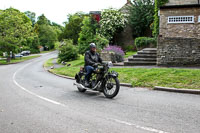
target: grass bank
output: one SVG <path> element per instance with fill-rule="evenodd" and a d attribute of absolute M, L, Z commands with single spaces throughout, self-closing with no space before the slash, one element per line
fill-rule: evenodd
<path fill-rule="evenodd" d="M 128 53 L 127 51 L 124 57 L 124 58 L 128 58 L 128 57 L 133 55 L 137 53 L 136 51 L 128 51 Z"/>
<path fill-rule="evenodd" d="M 52 58 L 48 60 L 44 63 L 44 67 L 49 67 L 53 66 L 52 60 L 53 61 L 55 59 Z"/>
<path fill-rule="evenodd" d="M 117 71 L 119 74 L 119 79 L 121 83 L 130 83 L 135 87 L 147 87 L 152 88 L 155 86 L 171 87 L 176 88 L 198 89 L 200 89 L 200 70 L 198 69 L 185 69 L 165 68 L 150 68 L 152 69 L 144 68 L 111 68 L 111 70 Z M 69 62 L 67 63 L 72 65 L 69 67 L 66 66 L 61 68 L 51 69 L 51 71 L 55 73 L 72 77 L 79 71 L 80 67 L 84 65 L 83 56 L 81 56 L 79 60 Z"/>
<path fill-rule="evenodd" d="M 8 64 L 6 60 L 7 59 L 0 60 L 0 65 L 4 65 L 16 63 L 22 62 L 28 60 L 35 58 L 40 57 L 40 55 L 35 55 L 33 56 L 29 56 L 21 57 L 21 60 L 18 56 L 16 59 L 11 59 L 11 60 Z"/>

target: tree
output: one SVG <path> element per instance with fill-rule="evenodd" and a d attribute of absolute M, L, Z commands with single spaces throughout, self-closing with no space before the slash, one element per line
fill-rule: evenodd
<path fill-rule="evenodd" d="M 21 43 L 25 40 L 30 36 L 31 36 L 32 24 L 30 19 L 23 13 L 16 9 L 12 8 L 8 8 L 8 9 L 1 11 L 0 16 L 0 46 L 2 51 L 7 52 L 8 55 L 7 58 L 8 63 L 10 60 L 10 52 L 12 51 L 13 53 L 17 52 L 17 49 L 19 49 L 21 45 Z"/>
<path fill-rule="evenodd" d="M 49 21 L 43 13 L 42 15 L 38 17 L 38 19 L 37 24 L 40 25 L 46 24 L 47 25 L 51 25 L 50 19 Z"/>
<path fill-rule="evenodd" d="M 34 26 L 36 21 L 36 14 L 35 13 L 30 11 L 25 11 L 27 12 L 24 12 L 27 17 L 29 17 L 30 21 L 31 19 L 32 25 L 33 26 Z"/>
<path fill-rule="evenodd" d="M 81 28 L 81 32 L 80 32 L 78 41 L 79 51 L 80 54 L 84 54 L 89 48 L 89 44 L 91 43 L 95 43 L 96 44 L 98 49 L 101 49 L 107 45 L 108 45 L 109 41 L 103 36 L 97 33 L 97 32 L 99 29 L 97 22 L 95 21 L 94 20 L 92 17 L 86 16 L 83 20 L 83 26 Z"/>
<path fill-rule="evenodd" d="M 43 25 L 39 25 L 39 35 L 38 33 L 40 43 L 42 46 L 48 49 L 52 49 L 54 48 L 54 44 L 57 40 L 57 36 L 55 31 L 54 30 L 50 25 L 42 24 Z"/>
<path fill-rule="evenodd" d="M 54 22 L 52 22 L 51 26 L 56 33 L 56 38 L 61 41 L 61 36 L 64 30 L 64 27 Z"/>
<path fill-rule="evenodd" d="M 84 18 L 85 14 L 81 13 L 74 13 L 76 14 L 68 15 L 68 22 L 65 22 L 65 26 L 64 31 L 62 34 L 62 37 L 60 38 L 65 39 L 72 39 L 74 44 L 77 44 L 78 42 L 79 34 L 81 30 L 83 18 Z"/>
<path fill-rule="evenodd" d="M 138 37 L 140 36 L 144 36 L 146 31 L 148 30 L 146 29 L 150 29 L 150 25 L 153 23 L 154 17 L 153 18 L 154 14 L 154 4 L 152 0 L 136 0 L 132 2 L 134 3 L 133 4 L 131 8 L 130 6 L 130 22 L 134 35 L 134 36 Z"/>
<path fill-rule="evenodd" d="M 83 20 L 83 26 L 81 28 L 81 32 L 80 32 L 78 41 L 79 51 L 81 54 L 84 54 L 87 49 L 88 51 L 89 45 L 89 44 L 93 42 L 94 37 L 96 33 L 94 31 L 91 26 L 91 21 L 90 17 L 85 17 Z"/>
<path fill-rule="evenodd" d="M 107 9 L 103 10 L 101 17 L 100 24 L 100 31 L 99 31 L 101 35 L 105 36 L 107 39 L 111 41 L 116 33 L 122 31 L 128 21 L 126 15 L 119 11 L 120 10 L 109 8 L 111 9 Z"/>

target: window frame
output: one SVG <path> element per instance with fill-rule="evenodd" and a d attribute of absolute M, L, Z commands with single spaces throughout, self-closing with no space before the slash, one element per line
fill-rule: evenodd
<path fill-rule="evenodd" d="M 194 15 L 190 15 L 190 16 L 168 16 L 168 24 L 184 24 L 185 23 L 187 24 L 187 23 L 196 23 L 194 22 Z M 191 21 L 188 21 L 190 17 L 193 19 Z M 177 21 L 175 19 L 177 19 L 177 20 L 181 20 L 182 19 L 183 21 Z M 170 19 L 174 19 L 174 21 L 170 21 Z M 184 21 L 185 20 L 185 21 Z M 187 21 L 186 21 L 187 20 Z"/>

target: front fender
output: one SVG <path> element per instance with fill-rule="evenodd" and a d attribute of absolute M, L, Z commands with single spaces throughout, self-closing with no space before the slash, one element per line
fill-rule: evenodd
<path fill-rule="evenodd" d="M 117 78 L 118 77 L 118 73 L 114 71 L 112 71 L 107 75 L 112 77 L 114 78 Z"/>

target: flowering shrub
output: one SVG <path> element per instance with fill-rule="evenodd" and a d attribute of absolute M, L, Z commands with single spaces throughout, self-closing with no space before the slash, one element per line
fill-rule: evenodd
<path fill-rule="evenodd" d="M 104 48 L 103 52 L 104 51 L 111 51 L 122 56 L 126 55 L 125 54 L 121 47 L 120 46 L 112 45 L 107 46 L 109 47 Z"/>
<path fill-rule="evenodd" d="M 121 47 L 119 46 L 114 45 L 110 45 L 102 50 L 104 51 L 102 52 L 114 52 L 115 54 L 115 59 L 114 60 L 118 61 L 116 62 L 121 62 L 125 59 L 123 57 L 125 54 Z"/>
<path fill-rule="evenodd" d="M 116 32 L 119 31 L 123 30 L 123 29 L 126 25 L 128 21 L 127 16 L 127 15 L 119 11 L 120 10 L 109 8 L 111 9 L 107 9 L 103 10 L 101 17 L 100 24 L 100 34 L 104 36 L 109 40 L 111 40 Z"/>

